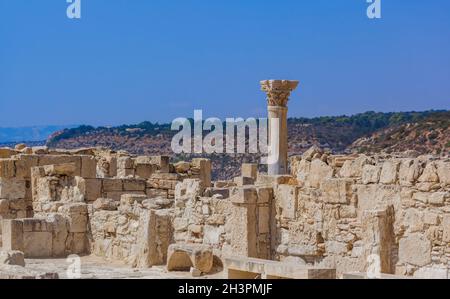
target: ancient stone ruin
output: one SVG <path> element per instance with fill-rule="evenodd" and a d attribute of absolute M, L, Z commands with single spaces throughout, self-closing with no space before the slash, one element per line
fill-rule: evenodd
<path fill-rule="evenodd" d="M 0 278 L 58 278 L 61 273 L 28 267 L 28 260 L 51 259 L 47 263 L 73 255 L 98 257 L 105 264 L 119 262 L 141 271 L 158 266 L 168 275 L 182 271 L 194 277 L 213 275 L 226 278 L 389 278 L 394 277 L 449 278 L 450 260 L 450 160 L 425 156 L 413 158 L 398 156 L 333 155 L 315 147 L 301 155 L 288 159 L 286 125 L 288 95 L 299 83 L 294 81 L 262 81 L 263 90 L 268 94 L 269 118 L 280 120 L 279 131 L 269 131 L 270 147 L 280 152 L 280 159 L 269 167 L 269 174 L 259 173 L 257 164 L 243 164 L 241 176 L 229 181 L 212 181 L 210 160 L 200 158 L 187 162 L 171 163 L 167 156 L 138 156 L 97 148 L 73 150 L 55 150 L 44 147 L 0 148 Z"/>

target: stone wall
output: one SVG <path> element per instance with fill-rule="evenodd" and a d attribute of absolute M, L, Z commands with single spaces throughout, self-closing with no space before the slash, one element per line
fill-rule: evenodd
<path fill-rule="evenodd" d="M 203 188 L 198 180 L 186 180 L 176 186 L 175 196 L 176 200 L 174 226 L 176 242 L 211 245 L 220 256 L 234 255 L 286 261 L 325 268 L 336 268 L 338 275 L 348 272 L 379 271 L 383 273 L 421 277 L 434 277 L 447 278 L 450 266 L 450 181 L 450 160 L 440 159 L 425 156 L 414 158 L 384 156 L 368 157 L 363 155 L 333 156 L 314 148 L 302 155 L 291 159 L 292 175 L 280 176 L 270 176 L 258 174 L 254 185 L 251 178 L 253 172 L 249 166 L 243 167 L 243 175 L 230 182 L 216 182 L 213 188 Z"/>
<path fill-rule="evenodd" d="M 127 194 L 122 196 L 120 202 L 116 202 L 113 200 L 100 198 L 92 205 L 92 209 L 90 213 L 92 236 L 92 248 L 94 254 L 114 260 L 121 260 L 135 267 L 149 267 L 153 265 L 165 265 L 168 247 L 172 242 L 172 228 L 171 223 L 172 215 L 172 210 L 166 208 L 171 206 L 171 201 L 163 198 L 154 199 L 150 199 L 143 195 L 137 195 Z"/>
<path fill-rule="evenodd" d="M 279 185 L 275 187 L 275 197 L 277 209 L 277 226 L 279 230 L 279 244 L 275 250 L 280 259 L 291 256 L 302 258 L 306 262 L 336 267 L 339 273 L 350 271 L 367 271 L 374 259 L 378 259 L 382 272 L 406 275 L 447 277 L 450 263 L 449 223 L 450 211 L 450 160 L 437 160 L 426 156 L 415 158 L 351 156 L 328 156 L 317 149 L 312 149 L 300 157 L 293 158 L 292 171 L 298 183 L 294 185 Z"/>
<path fill-rule="evenodd" d="M 298 157 L 292 157 L 290 165 L 291 175 L 269 176 L 258 172 L 258 165 L 244 163 L 241 176 L 229 181 L 211 182 L 211 164 L 209 160 L 199 159 L 171 164 L 167 157 L 134 157 L 122 152 L 87 149 L 72 151 L 49 151 L 43 147 L 23 150 L 0 149 L 0 231 L 3 249 L 23 251 L 26 257 L 50 257 L 92 253 L 113 260 L 121 260 L 135 267 L 147 267 L 166 263 L 169 245 L 174 243 L 205 246 L 212 249 L 217 257 L 233 256 L 250 257 L 335 269 L 340 277 L 345 272 L 375 272 L 422 277 L 448 278 L 450 265 L 450 160 L 426 156 L 416 157 L 348 155 L 330 155 L 315 147 Z"/>
<path fill-rule="evenodd" d="M 216 249 L 216 253 L 222 251 L 226 246 L 230 246 L 231 241 L 230 238 L 231 223 L 228 222 L 228 227 L 226 220 L 230 219 L 231 211 L 231 202 L 229 199 L 229 189 L 223 189 L 211 189 L 205 188 L 201 180 L 197 179 L 186 179 L 181 183 L 177 184 L 175 192 L 175 217 L 173 222 L 174 232 L 174 240 L 179 243 L 192 243 L 208 245 Z"/>
<path fill-rule="evenodd" d="M 176 184 L 186 178 L 196 177 L 206 186 L 211 185 L 211 165 L 208 159 L 195 159 L 191 162 L 181 162 L 174 165 L 169 163 L 169 158 L 164 156 L 134 157 L 124 152 L 115 152 L 101 149 L 57 150 L 49 150 L 43 147 L 16 149 L 0 149 L 0 218 L 5 224 L 0 225 L 0 246 L 23 251 L 27 257 L 59 257 L 74 253 L 79 254 L 93 253 L 111 259 L 122 260 L 134 266 L 144 267 L 165 263 L 168 245 L 173 242 L 172 226 L 175 189 Z M 10 223 L 15 223 L 16 230 L 12 231 Z M 2 235 L 2 227 L 9 229 Z"/>
<path fill-rule="evenodd" d="M 83 204 L 69 204 L 60 209 L 60 213 L 48 213 L 46 217 L 2 220 L 3 233 L 2 234 L 2 246 L 4 250 L 15 250 L 23 252 L 26 258 L 32 258 L 65 257 L 70 254 L 85 254 L 89 253 L 88 230 L 88 223 L 87 206 Z"/>

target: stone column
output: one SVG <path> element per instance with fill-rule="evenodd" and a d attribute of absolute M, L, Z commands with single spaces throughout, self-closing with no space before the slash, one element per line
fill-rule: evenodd
<path fill-rule="evenodd" d="M 260 82 L 263 91 L 267 92 L 269 129 L 268 146 L 269 152 L 268 175 L 283 175 L 288 173 L 288 169 L 287 165 L 288 157 L 287 114 L 288 109 L 287 104 L 291 92 L 297 87 L 299 83 L 298 81 L 280 80 L 265 80 Z M 276 159 L 270 159 L 270 157 L 274 157 Z"/>

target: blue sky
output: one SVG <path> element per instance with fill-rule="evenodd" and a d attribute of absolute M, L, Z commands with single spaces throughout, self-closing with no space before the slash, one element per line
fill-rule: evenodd
<path fill-rule="evenodd" d="M 370 110 L 390 111 L 450 109 L 450 0 L 382 0 L 382 20 L 369 20 L 366 15 L 366 0 L 82 0 L 82 20 L 71 20 L 66 17 L 66 0 L 0 0 L 0 127 L 14 126 L 83 124 L 100 125 L 114 125 L 140 122 L 145 120 L 167 122 L 177 117 L 193 117 L 193 109 L 203 109 L 205 117 L 265 116 L 265 97 L 259 87 L 259 79 L 298 79 L 301 87 L 291 96 L 290 117 L 349 114 Z"/>

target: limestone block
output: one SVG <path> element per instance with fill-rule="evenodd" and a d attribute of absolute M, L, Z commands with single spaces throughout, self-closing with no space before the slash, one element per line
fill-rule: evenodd
<path fill-rule="evenodd" d="M 162 173 L 156 172 L 158 173 L 154 173 L 151 177 L 151 179 L 160 180 L 177 181 L 182 177 L 179 174 L 175 173 Z"/>
<path fill-rule="evenodd" d="M 55 165 L 62 164 L 70 164 L 74 163 L 75 165 L 75 169 L 73 175 L 74 176 L 81 176 L 81 157 L 79 156 L 65 155 L 40 155 L 39 158 L 39 165 L 37 166 Z"/>
<path fill-rule="evenodd" d="M 84 155 L 82 156 L 81 157 L 81 177 L 91 179 L 95 179 L 96 177 L 96 172 L 97 162 L 95 158 L 96 157 Z"/>
<path fill-rule="evenodd" d="M 173 190 L 174 192 L 177 183 L 178 183 L 177 181 L 173 180 L 154 180 L 150 179 L 151 183 L 148 185 L 151 187 L 159 189 Z"/>
<path fill-rule="evenodd" d="M 213 256 L 212 249 L 208 246 L 192 244 L 173 244 L 168 247 L 167 262 L 167 267 L 168 271 L 190 271 L 190 268 L 193 267 L 203 273 L 207 273 L 211 272 L 213 265 Z"/>
<path fill-rule="evenodd" d="M 227 188 L 234 187 L 237 185 L 233 182 L 229 181 L 215 181 L 214 184 L 214 188 Z"/>
<path fill-rule="evenodd" d="M 399 263 L 406 263 L 421 267 L 431 263 L 431 242 L 426 238 L 424 234 L 420 233 L 414 233 L 403 238 L 399 242 Z"/>
<path fill-rule="evenodd" d="M 44 232 L 49 231 L 49 228 L 47 227 L 47 223 L 45 219 L 35 218 L 29 218 L 25 219 L 22 219 L 23 225 L 23 231 L 26 232 Z"/>
<path fill-rule="evenodd" d="M 47 258 L 52 256 L 52 233 L 47 231 L 43 232 L 38 232 L 33 231 L 31 232 L 23 232 L 24 253 L 26 258 Z"/>
<path fill-rule="evenodd" d="M 0 178 L 11 178 L 15 177 L 15 169 L 14 160 L 8 159 L 0 159 Z"/>
<path fill-rule="evenodd" d="M 347 253 L 349 250 L 346 243 L 334 241 L 326 241 L 325 244 L 326 252 L 330 254 L 334 254 L 341 255 Z"/>
<path fill-rule="evenodd" d="M 317 188 L 319 187 L 321 182 L 325 179 L 333 177 L 333 175 L 334 171 L 332 167 L 328 165 L 324 162 L 318 159 L 316 159 L 311 162 L 311 165 L 310 172 L 307 179 L 307 183 L 310 187 Z"/>
<path fill-rule="evenodd" d="M 204 244 L 212 245 L 216 245 L 217 246 L 221 244 L 221 236 L 224 232 L 224 230 L 223 226 L 217 226 L 205 225 L 203 231 L 203 236 Z"/>
<path fill-rule="evenodd" d="M 150 210 L 141 215 L 139 220 L 138 241 L 136 245 L 136 263 L 138 267 L 148 268 L 154 265 L 162 265 L 166 263 L 167 259 L 167 254 L 169 245 L 173 237 L 172 234 L 170 214 L 167 210 L 158 210 L 160 211 Z"/>
<path fill-rule="evenodd" d="M 415 192 L 413 195 L 413 200 L 419 201 L 424 203 L 426 204 L 431 196 L 430 195 L 432 194 L 425 192 Z"/>
<path fill-rule="evenodd" d="M 337 168 L 342 168 L 346 161 L 352 161 L 356 158 L 352 156 L 342 155 L 334 155 L 330 157 L 329 157 L 330 165 Z"/>
<path fill-rule="evenodd" d="M 339 172 L 339 176 L 345 178 L 358 178 L 362 177 L 363 168 L 366 164 L 370 164 L 371 163 L 370 159 L 366 156 L 364 155 L 360 155 L 360 156 L 353 160 L 349 160 L 345 161 L 342 167 Z"/>
<path fill-rule="evenodd" d="M 282 210 L 282 217 L 286 219 L 295 219 L 298 206 L 298 193 L 299 187 L 295 186 L 287 185 L 279 185 L 277 189 L 276 199 L 278 203 Z"/>
<path fill-rule="evenodd" d="M 258 204 L 270 204 L 272 201 L 274 196 L 273 189 L 272 187 L 259 187 L 257 188 L 258 198 Z"/>
<path fill-rule="evenodd" d="M 339 217 L 344 219 L 347 218 L 356 218 L 357 216 L 357 210 L 355 206 L 351 205 L 341 205 L 339 208 Z"/>
<path fill-rule="evenodd" d="M 33 149 L 32 150 L 33 154 L 42 155 L 47 155 L 49 153 L 48 148 L 47 146 L 35 146 L 31 148 Z"/>
<path fill-rule="evenodd" d="M 147 179 L 151 177 L 152 174 L 156 172 L 157 168 L 156 165 L 152 164 L 137 164 L 135 169 L 135 175 L 141 178 Z"/>
<path fill-rule="evenodd" d="M 307 179 L 310 172 L 311 162 L 306 160 L 303 160 L 303 159 L 295 166 L 297 166 L 294 174 L 298 181 L 304 183 Z M 259 181 L 259 176 L 258 179 Z"/>
<path fill-rule="evenodd" d="M 202 181 L 198 179 L 186 179 L 182 182 L 178 182 L 176 186 L 175 187 L 175 200 L 181 200 L 189 198 L 195 198 L 203 195 L 204 189 L 204 187 Z"/>
<path fill-rule="evenodd" d="M 146 190 L 146 194 L 148 198 L 155 198 L 160 197 L 167 198 L 168 196 L 168 191 L 166 190 L 159 189 L 147 188 Z"/>
<path fill-rule="evenodd" d="M 450 243 L 450 215 L 445 215 L 443 218 L 442 224 L 443 230 L 443 241 L 449 243 Z"/>
<path fill-rule="evenodd" d="M 123 157 L 118 157 L 117 161 L 117 165 L 118 169 L 133 169 L 134 167 L 134 162 L 132 158 L 127 156 L 121 156 Z"/>
<path fill-rule="evenodd" d="M 92 202 L 101 197 L 102 197 L 102 179 L 84 179 L 85 187 L 85 198 L 86 202 Z"/>
<path fill-rule="evenodd" d="M 196 168 L 200 170 L 199 177 L 202 182 L 204 187 L 210 187 L 211 185 L 211 161 L 208 159 L 198 158 L 194 158 L 192 161 L 192 165 Z"/>
<path fill-rule="evenodd" d="M 152 156 L 151 159 L 151 164 L 153 164 L 157 165 L 158 169 L 161 173 L 169 173 L 170 169 L 170 162 L 169 164 L 170 158 L 167 156 Z"/>
<path fill-rule="evenodd" d="M 445 186 L 449 186 L 450 184 L 450 162 L 438 161 L 437 163 L 436 161 L 437 167 L 437 172 L 439 179 L 440 183 L 444 184 Z"/>
<path fill-rule="evenodd" d="M 67 251 L 66 246 L 66 241 L 68 238 L 69 233 L 68 230 L 68 220 L 62 214 L 52 213 L 47 215 L 46 222 L 47 220 L 47 226 L 48 230 L 52 233 L 52 257 L 62 257 L 66 256 Z"/>
<path fill-rule="evenodd" d="M 383 164 L 380 176 L 380 183 L 385 184 L 395 184 L 397 181 L 398 176 L 398 172 L 400 164 L 398 161 L 385 161 Z"/>
<path fill-rule="evenodd" d="M 314 267 L 306 266 L 302 263 L 298 263 L 289 261 L 285 261 L 281 262 L 269 260 L 240 257 L 229 257 L 227 256 L 224 262 L 226 275 L 228 279 L 253 279 L 260 277 L 263 279 L 336 279 L 336 269 Z"/>
<path fill-rule="evenodd" d="M 405 214 L 403 220 L 403 225 L 408 228 L 408 232 L 415 232 L 422 231 L 423 229 L 423 214 L 419 210 L 412 208 L 410 208 L 405 211 Z"/>
<path fill-rule="evenodd" d="M 8 178 L 0 177 L 0 198 L 5 199 L 16 199 L 25 198 L 26 188 L 26 184 L 25 180 L 21 179 L 13 178 Z"/>
<path fill-rule="evenodd" d="M 13 250 L 24 251 L 23 232 L 23 222 L 19 220 L 11 220 L 2 220 L 2 242 L 3 250 L 8 250 L 6 251 Z"/>
<path fill-rule="evenodd" d="M 27 203 L 25 199 L 10 199 L 9 202 L 9 209 L 11 210 L 22 211 L 27 209 Z"/>
<path fill-rule="evenodd" d="M 16 161 L 15 162 L 16 177 L 18 178 L 29 179 L 31 178 L 31 168 L 34 167 L 38 166 L 38 157 L 33 155 L 20 155 Z"/>
<path fill-rule="evenodd" d="M 109 198 L 114 200 L 116 201 L 120 201 L 122 196 L 124 193 L 124 191 L 115 191 L 111 192 L 108 192 L 105 194 L 104 195 L 105 198 Z M 146 195 L 146 193 L 142 191 L 127 191 L 126 194 L 142 195 Z"/>
<path fill-rule="evenodd" d="M 264 206 L 262 207 L 258 207 L 258 233 L 262 234 L 266 234 L 270 233 L 270 209 L 268 206 Z"/>
<path fill-rule="evenodd" d="M 76 233 L 84 233 L 87 231 L 88 219 L 88 212 L 87 205 L 83 203 L 71 203 L 73 204 L 68 204 L 60 208 L 60 212 L 68 217 L 69 232 Z"/>
<path fill-rule="evenodd" d="M 19 153 L 19 151 L 9 148 L 5 147 L 1 147 L 3 148 L 0 148 L 0 158 L 2 159 L 9 158 Z"/>
<path fill-rule="evenodd" d="M 195 224 L 191 224 L 190 226 L 189 224 L 188 230 L 190 233 L 195 234 L 201 234 L 203 231 L 203 226 Z"/>
<path fill-rule="evenodd" d="M 450 193 L 446 192 L 435 192 L 430 195 L 428 199 L 428 202 L 433 205 L 443 205 L 445 201 L 446 198 L 450 197 Z"/>
<path fill-rule="evenodd" d="M 437 173 L 436 164 L 433 162 L 429 162 L 426 166 L 421 176 L 419 177 L 418 181 L 423 183 L 424 182 L 435 183 L 439 182 L 439 178 Z"/>
<path fill-rule="evenodd" d="M 146 189 L 146 182 L 145 180 L 135 179 L 124 179 L 123 182 L 123 190 L 126 191 L 145 191 Z"/>
<path fill-rule="evenodd" d="M 22 143 L 18 144 L 16 144 L 14 148 L 15 150 L 20 151 L 21 151 L 27 147 L 26 144 Z"/>
<path fill-rule="evenodd" d="M 70 247 L 71 250 L 70 250 L 72 254 L 83 254 L 88 252 L 88 242 L 86 233 L 73 233 L 72 235 Z"/>
<path fill-rule="evenodd" d="M 439 217 L 437 213 L 431 212 L 425 212 L 424 215 L 424 223 L 430 225 L 437 225 L 439 220 Z"/>
<path fill-rule="evenodd" d="M 109 165 L 108 169 L 108 173 L 109 177 L 116 177 L 118 175 L 117 172 L 117 158 L 113 156 L 108 156 L 107 159 Z"/>
<path fill-rule="evenodd" d="M 256 185 L 261 186 L 269 186 L 285 184 L 292 185 L 298 185 L 298 181 L 297 179 L 290 175 L 269 175 L 259 174 L 258 177 L 258 181 L 257 179 Z"/>
<path fill-rule="evenodd" d="M 385 209 L 388 205 L 393 205 L 397 207 L 401 205 L 401 187 L 397 185 L 376 185 L 372 184 L 370 185 L 356 185 L 357 191 L 358 207 L 358 211 L 371 210 L 381 210 Z M 358 214 L 361 216 L 361 213 Z"/>
<path fill-rule="evenodd" d="M 231 242 L 230 254 L 253 257 L 258 257 L 257 238 L 257 225 L 258 227 L 256 204 L 251 204 L 251 202 L 256 202 L 256 190 L 254 190 L 254 195 L 251 189 L 249 189 L 237 194 L 236 200 L 238 203 L 233 202 L 233 196 L 232 199 L 232 204 L 230 221 L 228 222 L 228 226 Z M 243 204 L 240 202 L 250 202 L 247 204 Z"/>
<path fill-rule="evenodd" d="M 257 178 L 258 170 L 258 164 L 244 163 L 241 168 L 241 176 L 244 177 L 248 177 L 253 179 L 254 180 L 258 179 Z"/>
<path fill-rule="evenodd" d="M 403 186 L 412 186 L 417 180 L 420 174 L 421 168 L 420 163 L 416 160 L 410 159 L 406 159 L 401 162 L 399 170 L 399 183 Z"/>
<path fill-rule="evenodd" d="M 234 182 L 236 185 L 236 186 L 240 187 L 244 186 L 253 185 L 255 184 L 255 180 L 253 178 L 249 177 L 241 177 L 243 176 L 234 178 Z"/>
<path fill-rule="evenodd" d="M 174 227 L 175 231 L 187 231 L 188 227 L 188 219 L 184 218 L 175 218 L 174 221 Z"/>
<path fill-rule="evenodd" d="M 123 183 L 122 179 L 110 179 L 106 178 L 102 180 L 103 192 L 110 192 L 119 191 L 123 191 Z"/>
<path fill-rule="evenodd" d="M 175 164 L 174 165 L 175 171 L 178 173 L 187 173 L 191 167 L 189 162 L 181 161 Z"/>
<path fill-rule="evenodd" d="M 8 214 L 9 210 L 9 200 L 5 199 L 0 199 L 0 217 L 5 215 Z M 0 231 L 1 233 L 1 228 Z"/>
<path fill-rule="evenodd" d="M 93 208 L 96 210 L 101 210 L 112 211 L 117 210 L 118 206 L 120 203 L 111 199 L 103 198 L 98 198 L 93 204 Z"/>
<path fill-rule="evenodd" d="M 322 198 L 324 202 L 334 204 L 347 204 L 350 202 L 352 195 L 352 185 L 353 181 L 350 179 L 326 179 L 321 184 L 322 194 Z"/>
<path fill-rule="evenodd" d="M 368 165 L 364 165 L 362 172 L 362 180 L 363 184 L 376 184 L 379 182 L 381 171 L 381 167 L 377 165 L 372 165 L 366 164 Z"/>
<path fill-rule="evenodd" d="M 74 176 L 77 171 L 77 165 L 74 164 L 76 163 L 63 163 L 65 164 L 61 164 L 47 165 L 43 166 L 44 171 L 46 176 Z"/>
<path fill-rule="evenodd" d="M 148 198 L 147 197 L 146 195 L 134 194 L 123 194 L 121 197 L 120 201 L 120 205 L 133 205 L 135 202 L 140 203 L 141 203 Z"/>
<path fill-rule="evenodd" d="M 130 177 L 134 177 L 135 175 L 135 169 L 133 168 L 128 169 L 122 168 L 118 168 L 117 171 L 117 177 L 122 178 Z"/>
<path fill-rule="evenodd" d="M 20 251 L 0 251 L 0 265 L 15 265 L 23 267 L 25 267 L 24 253 Z"/>
<path fill-rule="evenodd" d="M 244 188 L 239 188 L 232 196 L 230 201 L 234 204 L 256 204 L 257 200 L 257 193 L 256 188 L 252 187 L 242 187 Z"/>

